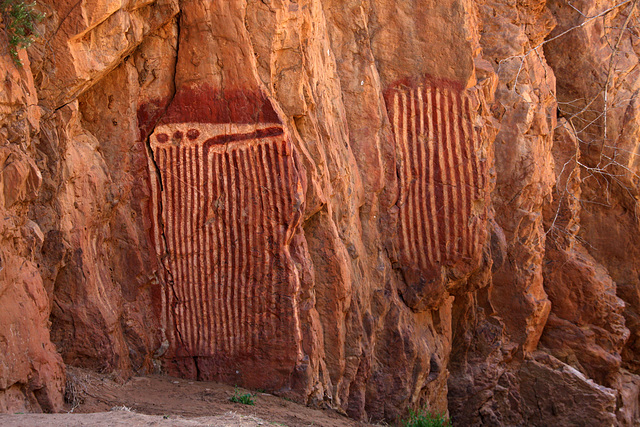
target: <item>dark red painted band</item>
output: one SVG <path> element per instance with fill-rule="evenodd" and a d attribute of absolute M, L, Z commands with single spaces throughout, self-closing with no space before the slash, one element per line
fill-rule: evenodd
<path fill-rule="evenodd" d="M 271 127 L 269 128 L 259 129 L 253 132 L 227 135 L 221 135 L 207 139 L 204 144 L 204 148 L 206 149 L 214 145 L 220 145 L 225 143 L 270 137 L 282 135 L 284 132 L 281 127 Z"/>

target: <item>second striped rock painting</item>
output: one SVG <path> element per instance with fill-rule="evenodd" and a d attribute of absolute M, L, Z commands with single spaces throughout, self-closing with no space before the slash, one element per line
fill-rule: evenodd
<path fill-rule="evenodd" d="M 398 161 L 399 195 L 397 203 L 399 215 L 398 245 L 401 264 L 409 268 L 420 270 L 426 277 L 439 277 L 441 266 L 477 265 L 484 244 L 485 212 L 485 169 L 479 155 L 479 135 L 473 125 L 470 99 L 459 85 L 448 81 L 425 79 L 418 83 L 398 83 L 386 92 L 387 109 L 393 130 Z"/>

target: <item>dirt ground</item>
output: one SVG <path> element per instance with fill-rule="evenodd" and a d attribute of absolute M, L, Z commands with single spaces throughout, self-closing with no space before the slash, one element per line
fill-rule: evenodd
<path fill-rule="evenodd" d="M 371 426 L 371 424 L 354 422 L 332 410 L 312 409 L 267 393 L 255 393 L 253 397 L 254 405 L 234 403 L 229 400 L 236 392 L 233 387 L 211 382 L 198 382 L 163 376 L 135 377 L 123 384 L 91 372 L 72 368 L 68 373 L 69 380 L 67 398 L 73 402 L 66 409 L 66 413 L 54 414 L 14 414 L 0 415 L 0 425 L 9 427 L 90 426 L 156 426 L 160 427 L 171 426 L 324 426 L 328 427 L 351 426 Z M 238 388 L 237 394 L 242 395 L 250 391 Z"/>

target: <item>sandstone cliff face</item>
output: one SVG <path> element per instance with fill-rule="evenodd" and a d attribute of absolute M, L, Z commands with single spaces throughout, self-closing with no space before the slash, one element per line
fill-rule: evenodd
<path fill-rule="evenodd" d="M 0 411 L 61 409 L 65 363 L 125 377 L 135 373 L 163 372 L 192 379 L 215 380 L 273 391 L 311 405 L 329 405 L 357 419 L 396 420 L 412 407 L 447 413 L 460 425 L 632 424 L 640 415 L 637 341 L 639 303 L 634 265 L 638 223 L 636 215 L 637 71 L 635 2 L 583 1 L 570 7 L 564 1 L 427 1 L 243 0 L 224 2 L 170 0 L 74 2 L 40 1 L 37 7 L 47 13 L 38 42 L 22 55 L 23 68 L 2 55 L 5 83 L 0 110 L 2 228 L 0 302 Z"/>
<path fill-rule="evenodd" d="M 31 219 L 30 208 L 37 199 L 43 179 L 40 168 L 36 161 L 35 140 L 40 129 L 40 111 L 37 107 L 37 95 L 31 73 L 26 69 L 17 69 L 8 55 L 4 55 L 0 63 L 4 76 L 4 83 L 0 98 L 0 113 L 3 123 L 1 132 L 3 141 L 0 157 L 2 162 L 0 208 L 2 212 L 2 244 L 0 248 L 0 304 L 2 308 L 0 316 L 0 371 L 0 411 L 57 410 L 63 404 L 64 369 L 61 359 L 50 339 L 49 322 L 51 296 L 45 289 L 38 264 L 39 254 L 43 247 L 44 235 L 40 226 Z M 20 58 L 28 62 L 26 54 L 21 51 Z"/>

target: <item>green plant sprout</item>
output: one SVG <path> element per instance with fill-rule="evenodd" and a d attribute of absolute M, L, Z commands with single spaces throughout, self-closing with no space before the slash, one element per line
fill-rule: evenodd
<path fill-rule="evenodd" d="M 433 414 L 425 410 L 417 412 L 411 410 L 407 419 L 403 421 L 402 425 L 405 427 L 451 427 L 452 425 L 449 419 L 445 415 L 441 414 Z"/>
<path fill-rule="evenodd" d="M 234 403 L 239 403 L 247 405 L 255 405 L 255 402 L 251 393 L 240 394 L 240 391 L 236 386 L 234 390 L 234 395 L 229 398 L 230 401 Z"/>

